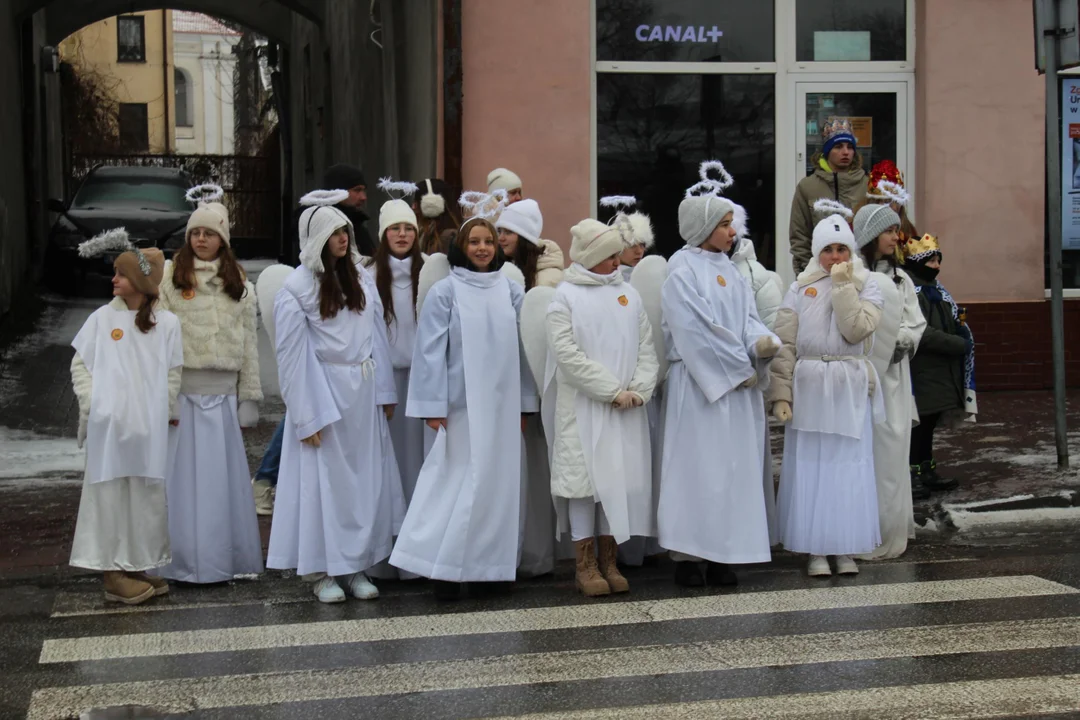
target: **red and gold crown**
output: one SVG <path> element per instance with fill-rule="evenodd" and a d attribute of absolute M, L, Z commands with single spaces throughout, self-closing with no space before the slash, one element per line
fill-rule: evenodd
<path fill-rule="evenodd" d="M 874 165 L 869 175 L 868 186 L 868 194 L 875 194 L 881 180 L 886 180 L 904 187 L 904 181 L 902 173 L 892 160 L 882 160 Z"/>
<path fill-rule="evenodd" d="M 941 251 L 940 246 L 936 237 L 929 234 L 924 234 L 921 238 L 915 239 L 908 239 L 903 246 L 903 253 L 905 262 L 920 262 L 935 254 L 941 256 Z"/>

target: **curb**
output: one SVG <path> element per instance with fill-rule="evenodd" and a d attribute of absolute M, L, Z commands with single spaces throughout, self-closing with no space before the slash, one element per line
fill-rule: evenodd
<path fill-rule="evenodd" d="M 1022 495 L 1006 498 L 960 503 L 939 503 L 930 508 L 928 513 L 923 513 L 920 523 L 920 513 L 916 513 L 916 523 L 925 529 L 930 529 L 929 524 L 932 520 L 939 530 L 961 532 L 977 527 L 1046 521 L 1080 521 L 1080 490 L 1064 490 L 1046 495 Z"/>

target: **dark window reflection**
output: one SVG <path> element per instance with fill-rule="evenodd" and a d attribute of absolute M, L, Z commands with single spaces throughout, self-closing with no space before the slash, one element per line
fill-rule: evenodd
<path fill-rule="evenodd" d="M 759 260 L 768 268 L 774 268 L 775 158 L 774 75 L 694 75 L 614 74 L 602 73 L 597 76 L 598 195 L 631 194 L 639 199 L 639 208 L 651 216 L 657 236 L 656 251 L 668 257 L 684 245 L 678 233 L 677 209 L 687 187 L 696 182 L 699 163 L 707 159 L 721 159 L 736 181 L 726 195 L 746 207 Z M 601 208 L 603 220 L 607 220 L 606 210 Z"/>
<path fill-rule="evenodd" d="M 597 33 L 597 59 L 602 61 L 769 62 L 774 61 L 774 11 L 773 0 L 622 0 L 596 0 Z"/>
<path fill-rule="evenodd" d="M 796 0 L 796 53 L 798 61 L 836 61 L 841 60 L 906 61 L 906 0 Z M 865 36 L 844 38 L 833 36 L 819 36 L 815 40 L 815 34 L 830 32 L 869 33 L 869 57 L 859 56 L 859 49 L 865 47 Z"/>

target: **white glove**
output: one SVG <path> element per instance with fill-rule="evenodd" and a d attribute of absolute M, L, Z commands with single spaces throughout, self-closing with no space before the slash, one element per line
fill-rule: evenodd
<path fill-rule="evenodd" d="M 634 407 L 634 394 L 628 391 L 621 391 L 612 402 L 613 407 L 616 409 L 628 409 Z"/>
<path fill-rule="evenodd" d="M 775 402 L 772 407 L 773 415 L 779 422 L 786 424 L 791 421 L 792 417 L 793 417 L 791 405 L 786 401 L 781 400 Z"/>
<path fill-rule="evenodd" d="M 80 417 L 77 434 L 77 446 L 79 449 L 83 449 L 87 434 L 87 429 L 88 421 L 86 418 Z"/>
<path fill-rule="evenodd" d="M 252 428 L 258 425 L 259 417 L 258 405 L 255 401 L 249 400 L 245 400 L 240 403 L 238 407 L 238 417 L 240 428 Z"/>
<path fill-rule="evenodd" d="M 830 272 L 831 278 L 834 285 L 843 285 L 851 282 L 853 278 L 853 264 L 850 262 L 842 262 L 833 265 Z"/>
<path fill-rule="evenodd" d="M 758 383 L 758 376 L 756 371 L 751 377 L 744 381 L 739 385 L 739 389 L 750 389 L 755 387 Z"/>
<path fill-rule="evenodd" d="M 772 358 L 780 351 L 781 345 L 771 336 L 766 335 L 759 338 L 755 344 L 755 351 L 756 355 L 759 360 L 764 360 Z"/>

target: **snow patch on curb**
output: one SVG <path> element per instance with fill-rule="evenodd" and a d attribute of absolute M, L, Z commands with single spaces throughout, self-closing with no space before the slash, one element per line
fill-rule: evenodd
<path fill-rule="evenodd" d="M 993 526 L 1010 525 L 1024 525 L 1043 524 L 1059 522 L 1080 523 L 1080 507 L 1070 507 L 1066 508 L 1039 508 L 990 512 L 974 512 L 963 510 L 945 508 L 952 525 L 957 531 L 961 532 Z"/>
<path fill-rule="evenodd" d="M 41 435 L 31 432 L 0 427 L 0 480 L 26 480 L 64 474 L 80 474 L 84 471 L 85 457 L 84 451 L 78 448 L 75 438 L 59 438 Z M 3 489 L 13 489 L 14 485 L 4 482 Z"/>

